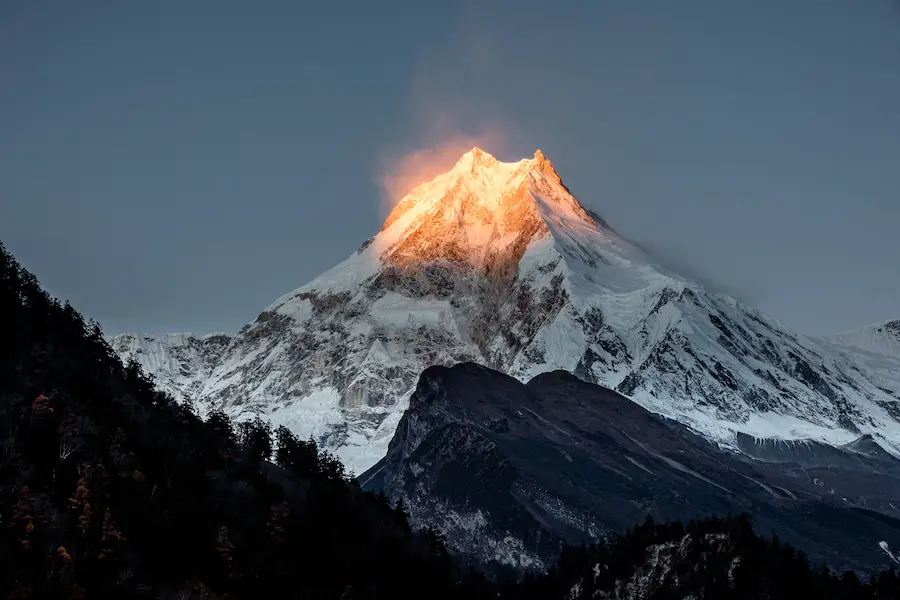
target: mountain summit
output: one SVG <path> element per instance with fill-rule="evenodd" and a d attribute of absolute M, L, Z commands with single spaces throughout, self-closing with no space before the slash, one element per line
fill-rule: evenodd
<path fill-rule="evenodd" d="M 526 381 L 541 373 L 560 369 L 619 391 L 653 412 L 678 420 L 716 442 L 736 448 L 738 433 L 758 438 L 807 439 L 843 445 L 866 433 L 891 450 L 900 446 L 900 358 L 861 352 L 850 346 L 794 334 L 761 313 L 659 267 L 651 256 L 613 231 L 599 216 L 583 207 L 567 189 L 549 160 L 538 150 L 533 158 L 507 164 L 475 147 L 445 173 L 413 189 L 394 207 L 380 231 L 347 259 L 304 286 L 279 298 L 215 352 L 216 367 L 206 371 L 211 352 L 198 353 L 198 366 L 192 368 L 188 352 L 169 358 L 167 346 L 141 336 L 115 338 L 112 344 L 124 358 L 136 358 L 175 396 L 196 400 L 200 409 L 221 408 L 241 417 L 261 413 L 336 452 L 352 471 L 361 473 L 384 455 L 421 372 L 428 366 L 474 361 Z"/>
<path fill-rule="evenodd" d="M 579 221 L 594 227 L 594 221 L 562 185 L 561 179 L 539 150 L 531 160 L 525 159 L 515 163 L 503 163 L 477 147 L 462 156 L 450 171 L 416 188 L 400 201 L 388 216 L 378 237 L 381 262 L 400 267 L 416 267 L 438 261 L 474 268 L 516 263 L 533 237 L 549 235 L 546 219 Z"/>

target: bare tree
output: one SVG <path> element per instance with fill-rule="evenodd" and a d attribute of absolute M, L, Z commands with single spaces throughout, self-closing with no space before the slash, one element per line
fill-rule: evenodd
<path fill-rule="evenodd" d="M 59 446 L 59 460 L 62 462 L 66 460 L 75 450 L 74 446 L 72 443 L 62 440 L 61 439 Z"/>

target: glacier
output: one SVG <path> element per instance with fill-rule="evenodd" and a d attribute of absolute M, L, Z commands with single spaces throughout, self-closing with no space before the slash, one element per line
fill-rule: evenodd
<path fill-rule="evenodd" d="M 351 472 L 362 473 L 384 456 L 422 370 L 473 361 L 527 382 L 540 373 L 561 369 L 620 392 L 644 408 L 677 421 L 724 447 L 738 449 L 738 435 L 781 440 L 808 440 L 843 446 L 866 434 L 891 453 L 900 454 L 900 345 L 888 326 L 829 338 L 805 337 L 736 299 L 714 292 L 660 264 L 658 260 L 622 236 L 593 211 L 584 208 L 563 183 L 553 164 L 539 150 L 532 158 L 506 163 L 475 147 L 445 173 L 415 188 L 395 206 L 380 231 L 342 262 L 305 285 L 282 296 L 232 336 L 119 334 L 109 341 L 123 360 L 136 359 L 159 387 L 181 401 L 191 402 L 201 415 L 220 408 L 240 421 L 259 415 L 316 440 L 339 457 Z"/>

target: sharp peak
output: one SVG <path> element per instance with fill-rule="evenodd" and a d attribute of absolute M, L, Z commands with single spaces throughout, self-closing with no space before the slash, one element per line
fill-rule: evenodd
<path fill-rule="evenodd" d="M 469 151 L 463 155 L 471 155 L 476 158 L 488 159 L 495 158 L 495 157 L 481 148 L 477 146 L 473 146 Z"/>
<path fill-rule="evenodd" d="M 458 159 L 454 168 L 472 166 L 483 166 L 492 167 L 497 165 L 501 162 L 495 157 L 477 146 L 473 146 L 470 150 L 466 152 Z"/>
<path fill-rule="evenodd" d="M 469 150 L 463 153 L 462 157 L 467 157 L 469 156 L 480 159 L 492 159 L 497 160 L 495 156 L 476 145 Z M 547 161 L 546 157 L 540 149 L 536 149 L 533 156 L 533 160 L 540 162 Z"/>
<path fill-rule="evenodd" d="M 473 146 L 471 149 L 461 155 L 452 170 L 457 170 L 458 168 L 481 167 L 494 167 L 502 164 L 507 165 L 522 165 L 554 175 L 559 179 L 559 176 L 551 162 L 540 149 L 535 150 L 533 157 L 530 159 L 524 158 L 516 162 L 508 163 L 499 160 L 493 155 L 477 146 Z"/>
<path fill-rule="evenodd" d="M 392 210 L 382 225 L 382 231 L 386 230 L 403 214 L 416 204 L 426 199 L 431 194 L 446 194 L 452 186 L 474 181 L 479 185 L 495 186 L 499 184 L 506 185 L 517 185 L 526 184 L 537 175 L 543 180 L 552 182 L 561 187 L 569 198 L 568 202 L 579 214 L 580 219 L 592 224 L 596 224 L 595 218 L 584 209 L 567 188 L 551 163 L 540 149 L 535 150 L 533 158 L 524 158 L 514 162 L 502 162 L 478 146 L 474 146 L 462 155 L 450 170 L 429 181 L 420 184 L 407 193 Z"/>
<path fill-rule="evenodd" d="M 550 160 L 546 158 L 541 150 L 537 149 L 534 154 L 533 159 L 530 161 L 533 168 L 544 172 L 555 177 L 560 184 L 562 183 L 561 179 Z"/>

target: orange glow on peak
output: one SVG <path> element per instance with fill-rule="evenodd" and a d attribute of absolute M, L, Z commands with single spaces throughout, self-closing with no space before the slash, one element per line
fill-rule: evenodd
<path fill-rule="evenodd" d="M 488 156 L 490 160 L 497 161 L 481 148 L 487 147 L 498 148 L 503 146 L 503 136 L 495 130 L 491 130 L 484 134 L 475 136 L 457 134 L 449 136 L 436 144 L 421 148 L 391 159 L 382 167 L 378 176 L 378 182 L 382 190 L 382 209 L 384 214 L 388 213 L 411 191 L 418 186 L 429 181 L 453 168 L 465 155 L 470 154 L 482 161 Z"/>

